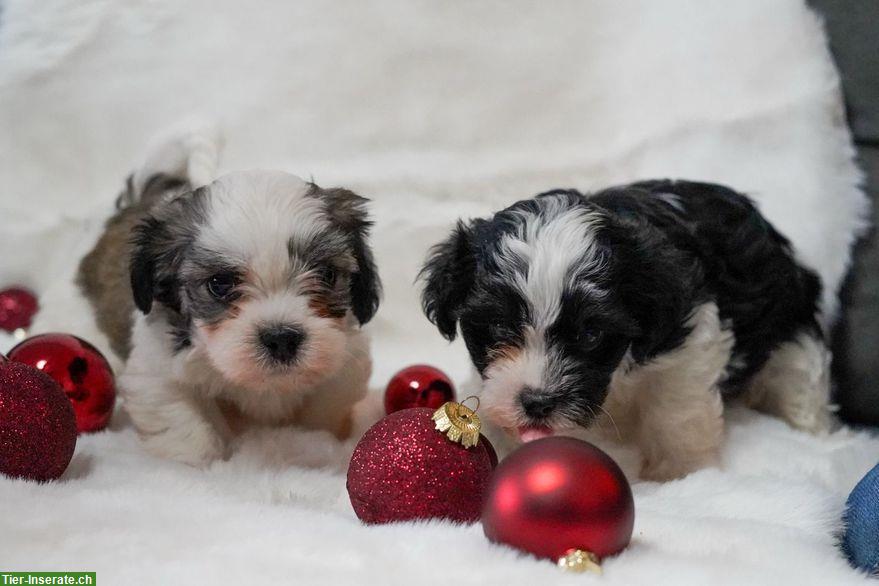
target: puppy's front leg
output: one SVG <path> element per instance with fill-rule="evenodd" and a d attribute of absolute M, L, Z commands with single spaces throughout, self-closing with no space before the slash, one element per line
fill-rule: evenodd
<path fill-rule="evenodd" d="M 693 382 L 675 381 L 677 389 L 661 384 L 643 389 L 645 398 L 638 403 L 642 418 L 637 441 L 644 457 L 640 477 L 646 480 L 664 481 L 683 477 L 691 472 L 717 463 L 724 430 L 722 415 L 723 407 L 719 390 L 712 386 L 699 386 Z M 678 377 L 669 377 L 672 381 Z"/>
<path fill-rule="evenodd" d="M 690 325 L 694 328 L 681 347 L 644 366 L 636 382 L 638 389 L 635 398 L 639 424 L 637 437 L 644 459 L 640 477 L 651 480 L 668 480 L 682 477 L 691 472 L 717 463 L 724 432 L 722 397 L 716 385 L 729 359 L 733 342 L 732 335 L 720 328 L 716 306 L 712 303 L 700 307 L 694 315 Z"/>
<path fill-rule="evenodd" d="M 176 460 L 194 466 L 205 466 L 225 456 L 226 442 L 222 434 L 225 424 L 216 405 L 199 399 L 160 376 L 127 372 L 119 380 L 124 393 L 125 406 L 146 448 L 155 455 Z"/>

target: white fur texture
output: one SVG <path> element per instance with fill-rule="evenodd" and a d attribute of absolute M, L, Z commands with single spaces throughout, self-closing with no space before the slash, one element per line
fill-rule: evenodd
<path fill-rule="evenodd" d="M 866 206 L 840 104 L 838 80 L 819 23 L 800 0 L 559 2 L 441 3 L 397 1 L 261 3 L 197 0 L 185 3 L 94 0 L 5 0 L 0 27 L 0 283 L 23 282 L 43 293 L 42 327 L 78 332 L 106 347 L 91 325 L 88 307 L 70 288 L 75 262 L 91 245 L 121 183 L 150 135 L 192 112 L 219 116 L 229 141 L 222 168 L 278 167 L 328 185 L 347 185 L 374 199 L 376 253 L 386 288 L 385 303 L 373 323 L 375 397 L 394 370 L 414 362 L 432 362 L 464 382 L 470 365 L 461 344 L 447 345 L 420 314 L 413 278 L 428 246 L 444 237 L 455 217 L 481 215 L 546 188 L 572 186 L 587 189 L 645 177 L 667 176 L 722 181 L 753 195 L 771 220 L 795 241 L 802 258 L 822 273 L 832 303 Z M 411 585 L 447 583 L 447 572 L 455 572 L 458 584 L 598 583 L 590 576 L 562 576 L 555 567 L 486 543 L 479 526 L 460 528 L 440 522 L 366 528 L 358 524 L 346 500 L 343 473 L 349 448 L 318 432 L 254 430 L 236 445 L 232 459 L 202 471 L 144 455 L 125 416 L 119 416 L 108 433 L 80 438 L 73 464 L 62 481 L 44 485 L 0 480 L 0 565 L 4 569 L 94 569 L 104 584 L 263 583 Z M 816 438 L 754 412 L 730 409 L 720 468 L 701 471 L 679 482 L 634 485 L 637 513 L 633 544 L 621 557 L 606 562 L 602 584 L 866 584 L 837 554 L 833 535 L 846 494 L 879 457 L 879 440 L 848 430 Z M 605 444 L 628 471 L 638 471 L 639 453 Z"/>
<path fill-rule="evenodd" d="M 542 216 L 525 212 L 521 232 L 504 236 L 502 240 L 500 263 L 506 262 L 510 267 L 528 267 L 523 271 L 515 271 L 515 284 L 524 299 L 528 302 L 537 332 L 542 336 L 551 325 L 557 321 L 563 294 L 576 281 L 580 287 L 590 287 L 590 283 L 581 277 L 593 270 L 600 261 L 594 253 L 596 225 L 600 220 L 598 214 L 579 210 L 564 210 L 561 199 L 547 199 Z"/>

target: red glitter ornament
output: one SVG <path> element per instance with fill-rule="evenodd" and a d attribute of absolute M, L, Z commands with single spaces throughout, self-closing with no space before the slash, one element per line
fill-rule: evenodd
<path fill-rule="evenodd" d="M 567 437 L 552 437 L 529 442 L 507 457 L 495 470 L 482 514 L 484 534 L 492 541 L 507 544 L 540 557 L 558 560 L 575 550 L 584 550 L 600 558 L 618 553 L 627 546 L 631 538 L 634 519 L 634 502 L 629 484 L 620 468 L 608 455 L 587 442 Z"/>
<path fill-rule="evenodd" d="M 86 341 L 68 334 L 44 334 L 29 338 L 16 346 L 9 352 L 9 360 L 26 364 L 42 371 L 54 379 L 62 388 L 73 407 L 76 417 L 77 428 L 80 433 L 97 431 L 106 427 L 112 414 L 116 395 L 115 381 L 111 367 L 100 351 Z"/>
<path fill-rule="evenodd" d="M 481 441 L 485 446 L 486 450 L 488 454 L 492 469 L 496 468 L 498 464 L 498 457 L 495 449 L 492 443 L 485 436 L 481 436 Z"/>
<path fill-rule="evenodd" d="M 419 364 L 404 368 L 395 374 L 388 383 L 384 397 L 385 413 L 389 414 L 404 409 L 416 407 L 428 407 L 435 410 L 447 402 L 455 400 L 455 392 L 452 382 L 446 374 L 437 368 L 427 365 Z"/>
<path fill-rule="evenodd" d="M 21 287 L 11 287 L 0 291 L 0 329 L 13 333 L 16 329 L 29 327 L 39 307 L 36 296 L 30 291 Z"/>
<path fill-rule="evenodd" d="M 478 520 L 492 468 L 484 437 L 470 449 L 452 441 L 436 429 L 432 408 L 411 408 L 388 415 L 369 429 L 357 445 L 348 468 L 347 488 L 354 511 L 363 522 L 373 524 L 420 519 L 443 518 L 462 523 L 471 523 Z"/>
<path fill-rule="evenodd" d="M 0 474 L 40 481 L 58 478 L 66 469 L 74 452 L 77 434 L 75 417 L 71 405 L 56 382 L 43 373 L 26 365 L 9 362 L 0 365 Z"/>

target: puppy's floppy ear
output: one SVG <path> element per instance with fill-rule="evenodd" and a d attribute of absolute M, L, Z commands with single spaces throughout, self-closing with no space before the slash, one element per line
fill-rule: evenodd
<path fill-rule="evenodd" d="M 459 220 L 449 237 L 432 248 L 425 264 L 418 276 L 426 282 L 422 294 L 422 305 L 424 313 L 446 339 L 453 341 L 457 334 L 457 325 L 463 305 L 473 289 L 476 270 L 476 257 L 473 238 L 475 221 L 468 225 Z"/>
<path fill-rule="evenodd" d="M 327 206 L 327 213 L 334 224 L 349 236 L 351 248 L 357 264 L 357 271 L 351 274 L 350 289 L 352 311 L 361 326 L 371 320 L 379 306 L 381 294 L 381 284 L 375 264 L 373 253 L 368 243 L 369 231 L 372 225 L 366 209 L 369 200 L 349 190 L 341 188 L 323 189 L 313 184 L 311 194 L 324 200 Z"/>
<path fill-rule="evenodd" d="M 150 313 L 154 300 L 177 312 L 181 311 L 180 282 L 177 274 L 186 250 L 192 243 L 196 228 L 205 218 L 207 187 L 177 196 L 169 202 L 158 204 L 158 208 L 133 228 L 132 247 L 129 266 L 131 288 L 136 307 L 145 314 Z"/>
<path fill-rule="evenodd" d="M 145 314 L 149 314 L 151 310 L 155 291 L 156 269 L 154 255 L 154 242 L 157 236 L 157 232 L 161 229 L 160 224 L 155 218 L 151 217 L 141 222 L 135 229 L 130 260 L 130 280 L 134 301 L 137 308 Z"/>
<path fill-rule="evenodd" d="M 700 289 L 703 276 L 700 266 L 693 255 L 669 243 L 664 234 L 645 221 L 635 218 L 612 218 L 606 218 L 604 233 L 610 237 L 608 241 L 615 267 L 617 290 L 628 310 L 634 317 L 640 331 L 632 342 L 632 356 L 639 362 L 676 347 L 686 338 L 690 330 L 686 324 L 693 309 L 695 292 Z"/>

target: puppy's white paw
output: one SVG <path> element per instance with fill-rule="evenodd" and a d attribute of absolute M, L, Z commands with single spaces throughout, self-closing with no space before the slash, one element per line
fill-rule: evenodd
<path fill-rule="evenodd" d="M 682 478 L 691 472 L 696 469 L 671 460 L 652 460 L 654 461 L 643 460 L 639 476 L 642 480 L 663 482 Z"/>
<path fill-rule="evenodd" d="M 788 405 L 783 417 L 794 428 L 814 434 L 819 435 L 827 433 L 832 430 L 833 420 L 829 407 L 825 405 L 816 405 L 805 403 Z"/>
<path fill-rule="evenodd" d="M 159 457 L 172 459 L 196 467 L 205 467 L 217 460 L 225 459 L 227 455 L 227 445 L 225 440 L 207 424 L 196 424 L 188 428 L 174 427 L 160 433 L 141 437 L 145 448 L 151 453 Z"/>

